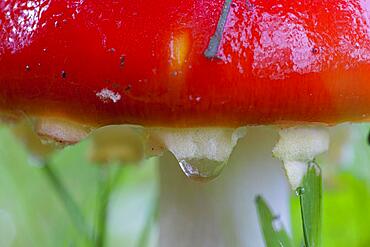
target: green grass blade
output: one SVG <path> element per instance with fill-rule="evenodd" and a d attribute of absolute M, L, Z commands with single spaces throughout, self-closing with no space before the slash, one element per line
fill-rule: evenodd
<path fill-rule="evenodd" d="M 45 163 L 42 168 L 45 174 L 54 188 L 61 201 L 64 205 L 67 211 L 70 216 L 72 221 L 81 234 L 86 236 L 86 239 L 91 240 L 91 232 L 90 227 L 87 223 L 83 214 L 77 203 L 67 189 L 65 185 L 60 178 L 58 174 L 51 166 L 51 164 Z"/>
<path fill-rule="evenodd" d="M 315 162 L 311 162 L 308 166 L 307 172 L 304 178 L 303 177 L 302 187 L 297 189 L 297 193 L 300 198 L 301 213 L 305 247 L 316 247 L 320 246 L 321 235 L 322 203 L 322 182 L 321 169 Z"/>
<path fill-rule="evenodd" d="M 95 247 L 102 247 L 106 246 L 107 221 L 108 211 L 108 205 L 110 200 L 111 194 L 119 180 L 123 172 L 124 166 L 112 167 L 112 164 L 111 167 L 101 167 L 100 173 L 100 177 L 99 192 L 97 195 L 97 201 L 98 201 L 96 226 L 95 239 Z"/>
<path fill-rule="evenodd" d="M 150 240 L 150 236 L 153 226 L 154 228 L 155 223 L 158 219 L 159 213 L 159 196 L 157 196 L 153 202 L 152 208 L 150 209 L 149 214 L 146 221 L 143 229 L 140 235 L 138 242 L 137 247 L 145 247 L 150 246 L 149 242 Z"/>
<path fill-rule="evenodd" d="M 292 241 L 283 227 L 282 223 L 279 218 L 273 214 L 264 199 L 260 195 L 256 199 L 257 210 L 258 212 L 260 224 L 265 241 L 267 247 L 292 247 Z"/>

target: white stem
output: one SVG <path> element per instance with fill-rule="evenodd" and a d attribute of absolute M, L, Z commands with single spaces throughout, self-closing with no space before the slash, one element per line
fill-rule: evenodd
<path fill-rule="evenodd" d="M 242 139 L 234 151 L 228 164 L 219 178 L 209 183 L 199 183 L 189 180 L 182 172 L 173 156 L 168 153 L 161 158 L 160 171 L 161 180 L 160 187 L 161 196 L 160 203 L 160 226 L 159 247 L 208 247 L 251 246 L 255 247 L 264 246 L 259 226 L 255 204 L 255 197 L 260 194 L 266 199 L 276 214 L 280 215 L 283 224 L 289 228 L 289 190 L 282 166 L 279 161 L 272 158 L 271 151 L 277 140 L 277 132 L 269 128 L 252 128 L 247 134 L 246 138 Z"/>

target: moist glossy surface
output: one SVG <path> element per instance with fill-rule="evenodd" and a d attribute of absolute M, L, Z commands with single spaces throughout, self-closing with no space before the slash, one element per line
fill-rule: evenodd
<path fill-rule="evenodd" d="M 90 125 L 99 125 L 125 123 L 147 125 L 187 127 L 202 126 L 237 126 L 249 124 L 263 124 L 309 122 L 335 123 L 346 121 L 364 121 L 369 119 L 370 109 L 370 1 L 362 0 L 293 1 L 289 0 L 232 0 L 220 41 L 213 58 L 207 58 L 204 54 L 217 28 L 224 2 L 220 0 L 174 0 L 96 1 L 46 0 L 37 1 L 0 1 L 0 107 L 3 112 L 10 112 L 22 115 L 62 117 Z"/>

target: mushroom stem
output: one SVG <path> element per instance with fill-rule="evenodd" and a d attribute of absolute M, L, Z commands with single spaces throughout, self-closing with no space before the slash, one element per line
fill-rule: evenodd
<path fill-rule="evenodd" d="M 289 229 L 289 187 L 285 178 L 283 169 L 279 161 L 272 158 L 271 151 L 277 139 L 277 132 L 268 127 L 260 127 L 249 130 L 247 136 L 241 140 L 230 158 L 229 163 L 219 178 L 208 183 L 199 183 L 189 180 L 182 172 L 173 156 L 167 153 L 160 159 L 160 190 L 161 194 L 160 205 L 160 227 L 159 246 L 163 247 L 172 246 L 200 246 L 204 247 L 233 246 L 251 246 L 263 246 L 263 241 L 259 226 L 255 204 L 255 197 L 260 194 L 266 199 L 273 209 L 280 217 L 284 225 Z"/>

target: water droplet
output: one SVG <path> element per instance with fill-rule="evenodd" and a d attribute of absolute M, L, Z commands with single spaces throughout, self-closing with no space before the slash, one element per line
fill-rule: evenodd
<path fill-rule="evenodd" d="M 62 70 L 61 72 L 61 76 L 64 80 L 67 76 L 67 75 L 66 71 Z"/>
<path fill-rule="evenodd" d="M 27 72 L 30 71 L 30 67 L 31 66 L 27 65 L 26 64 L 25 69 Z"/>
<path fill-rule="evenodd" d="M 196 181 L 207 181 L 211 180 L 215 178 L 220 174 L 227 162 L 218 161 L 206 159 L 194 159 L 186 160 L 184 159 L 179 161 L 179 164 L 182 170 L 188 178 L 192 179 Z"/>
<path fill-rule="evenodd" d="M 298 187 L 296 190 L 296 194 L 297 196 L 301 196 L 305 193 L 305 189 L 302 187 Z"/>
<path fill-rule="evenodd" d="M 43 48 L 43 52 L 47 52 L 47 48 Z"/>

